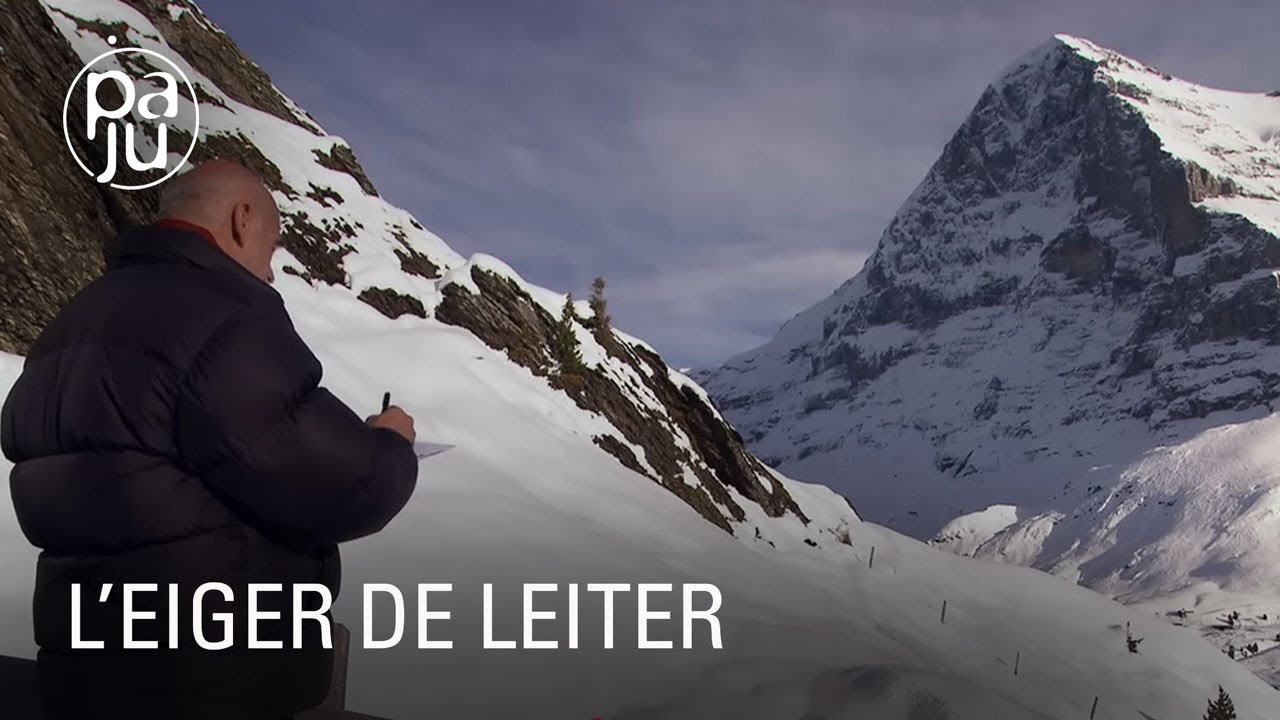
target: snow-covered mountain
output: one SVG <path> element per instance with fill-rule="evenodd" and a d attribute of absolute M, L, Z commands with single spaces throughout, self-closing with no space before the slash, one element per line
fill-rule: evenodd
<path fill-rule="evenodd" d="M 337 617 L 363 637 L 360 588 L 364 583 L 396 583 L 411 603 L 416 582 L 453 582 L 452 618 L 433 638 L 455 640 L 455 651 L 418 651 L 412 606 L 405 641 L 392 650 L 352 650 L 349 705 L 391 717 L 606 717 L 616 720 L 835 718 L 1076 718 L 1096 707 L 1099 719 L 1194 717 L 1222 684 L 1245 719 L 1275 716 L 1280 695 L 1192 633 L 1037 571 L 954 556 L 860 520 L 843 498 L 823 487 L 790 480 L 756 461 L 695 383 L 668 367 L 647 345 L 596 320 L 586 303 L 576 307 L 584 371 L 562 372 L 549 349 L 565 295 L 529 284 L 495 257 L 462 258 L 412 217 L 382 200 L 345 142 L 323 132 L 187 0 L 0 0 L 0 156 L 10 160 L 0 177 L 0 307 L 0 368 L 0 397 L 20 371 L 22 349 L 63 300 L 101 269 L 100 245 L 120 225 L 145 220 L 153 195 L 105 190 L 79 171 L 60 144 L 61 94 L 82 63 L 104 51 L 109 34 L 177 60 L 199 86 L 204 128 L 197 155 L 239 158 L 269 181 L 287 221 L 276 283 L 300 331 L 324 362 L 327 385 L 361 412 L 373 410 L 385 389 L 416 415 L 419 436 L 456 447 L 422 463 L 420 487 L 401 516 L 385 532 L 347 546 Z M 481 582 L 496 583 L 496 635 L 519 638 L 520 582 L 716 582 L 723 594 L 723 650 L 601 651 L 602 608 L 583 600 L 579 651 L 480 651 Z M 30 600 L 35 554 L 22 537 L 8 502 L 0 507 L 0 654 L 31 656 Z M 618 648 L 635 647 L 635 595 L 618 598 Z M 1125 625 L 1144 640 L 1139 655 L 1125 649 Z"/>
<path fill-rule="evenodd" d="M 1229 610 L 1280 615 L 1280 517 L 1275 508 L 1280 469 L 1267 447 L 1280 444 L 1280 430 L 1269 417 L 1280 386 L 1280 294 L 1269 272 L 1280 264 L 1280 96 L 1222 91 L 1194 85 L 1079 38 L 1059 36 L 1014 63 L 989 86 L 922 182 L 898 211 L 863 270 L 822 302 L 791 319 L 769 343 L 698 376 L 759 456 L 794 477 L 823 482 L 849 494 L 864 517 L 960 551 L 1041 567 L 1129 601 L 1182 602 L 1198 625 L 1214 625 Z M 1274 645 L 1279 627 L 1267 622 L 1253 634 Z"/>

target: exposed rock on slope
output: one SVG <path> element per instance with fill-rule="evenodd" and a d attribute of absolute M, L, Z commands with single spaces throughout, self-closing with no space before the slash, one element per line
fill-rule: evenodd
<path fill-rule="evenodd" d="M 64 95 L 71 79 L 83 63 L 56 29 L 44 7 L 33 0 L 7 0 L 0 16 L 0 125 L 0 156 L 6 160 L 0 178 L 0 301 L 0 351 L 17 351 L 28 345 L 72 292 L 101 271 L 103 259 L 102 239 L 120 225 L 140 221 L 153 199 L 148 193 L 126 193 L 92 183 L 67 152 L 61 126 Z M 86 145 L 78 148 L 89 157 L 96 157 L 101 148 Z M 83 109 L 73 109 L 75 120 L 84 123 Z"/>
<path fill-rule="evenodd" d="M 794 501 L 743 447 L 741 438 L 721 419 L 689 381 L 679 378 L 647 347 L 618 338 L 601 345 L 609 362 L 586 372 L 554 373 L 548 351 L 555 319 L 513 281 L 480 268 L 471 269 L 471 280 L 482 292 L 474 293 L 455 285 L 447 287 L 435 315 L 441 321 L 466 327 L 491 346 L 505 350 L 510 358 L 564 390 L 584 410 L 605 416 L 616 426 L 630 446 L 610 437 L 597 437 L 597 444 L 627 466 L 663 485 L 712 522 L 731 532 L 730 522 L 742 522 L 747 517 L 735 497 L 756 503 L 770 516 L 779 516 L 789 511 L 804 519 Z M 631 396 L 641 395 L 647 402 L 637 404 Z"/>

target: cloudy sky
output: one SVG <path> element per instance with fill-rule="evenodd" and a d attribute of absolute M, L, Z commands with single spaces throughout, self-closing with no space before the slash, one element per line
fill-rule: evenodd
<path fill-rule="evenodd" d="M 1273 0 L 897 1 L 753 0 L 314 0 L 204 0 L 202 8 L 330 132 L 345 136 L 385 197 L 410 211 L 462 253 L 486 252 L 499 256 L 533 282 L 583 295 L 595 275 L 605 276 L 616 325 L 651 342 L 675 365 L 711 365 L 765 341 L 781 322 L 820 299 L 860 268 L 888 220 L 917 183 L 989 81 L 1020 55 L 1060 32 L 1081 35 L 1189 80 L 1226 88 L 1262 91 L 1280 88 L 1280 3 Z"/>

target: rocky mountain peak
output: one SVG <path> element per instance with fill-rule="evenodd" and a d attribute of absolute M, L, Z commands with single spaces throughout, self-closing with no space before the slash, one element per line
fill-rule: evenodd
<path fill-rule="evenodd" d="M 1276 348 L 1280 299 L 1269 271 L 1280 263 L 1280 147 L 1275 138 L 1280 106 L 1274 97 L 1200 87 L 1078 38 L 1059 35 L 1016 61 L 985 90 L 926 176 L 893 218 L 863 270 L 824 301 L 791 320 L 771 342 L 700 376 L 756 451 L 792 476 L 830 483 L 851 495 L 868 517 L 926 537 L 952 516 L 1000 502 L 1039 506 L 1050 501 L 1064 476 L 1109 454 L 1115 437 L 1166 435 L 1212 414 L 1263 412 L 1280 393 Z"/>

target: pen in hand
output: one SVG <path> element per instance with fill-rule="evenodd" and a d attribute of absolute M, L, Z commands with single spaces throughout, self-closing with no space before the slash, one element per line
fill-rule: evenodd
<path fill-rule="evenodd" d="M 413 418 L 399 408 L 395 408 L 394 412 L 387 412 L 392 409 L 390 392 L 384 392 L 381 411 L 379 415 L 372 416 L 365 421 L 372 427 L 383 427 L 393 430 L 412 443 L 416 436 Z"/>
<path fill-rule="evenodd" d="M 424 443 L 420 449 L 415 442 L 415 449 L 419 460 L 439 453 L 452 447 L 451 445 L 445 445 L 429 443 Z M 408 423 L 406 428 L 397 427 L 393 425 L 388 425 L 391 429 L 395 430 L 411 442 L 416 441 L 416 433 L 413 427 L 413 418 L 401 412 Z M 384 415 L 390 407 L 391 393 L 388 391 L 383 394 L 381 411 Z M 370 425 L 378 426 L 374 418 L 370 418 Z"/>

